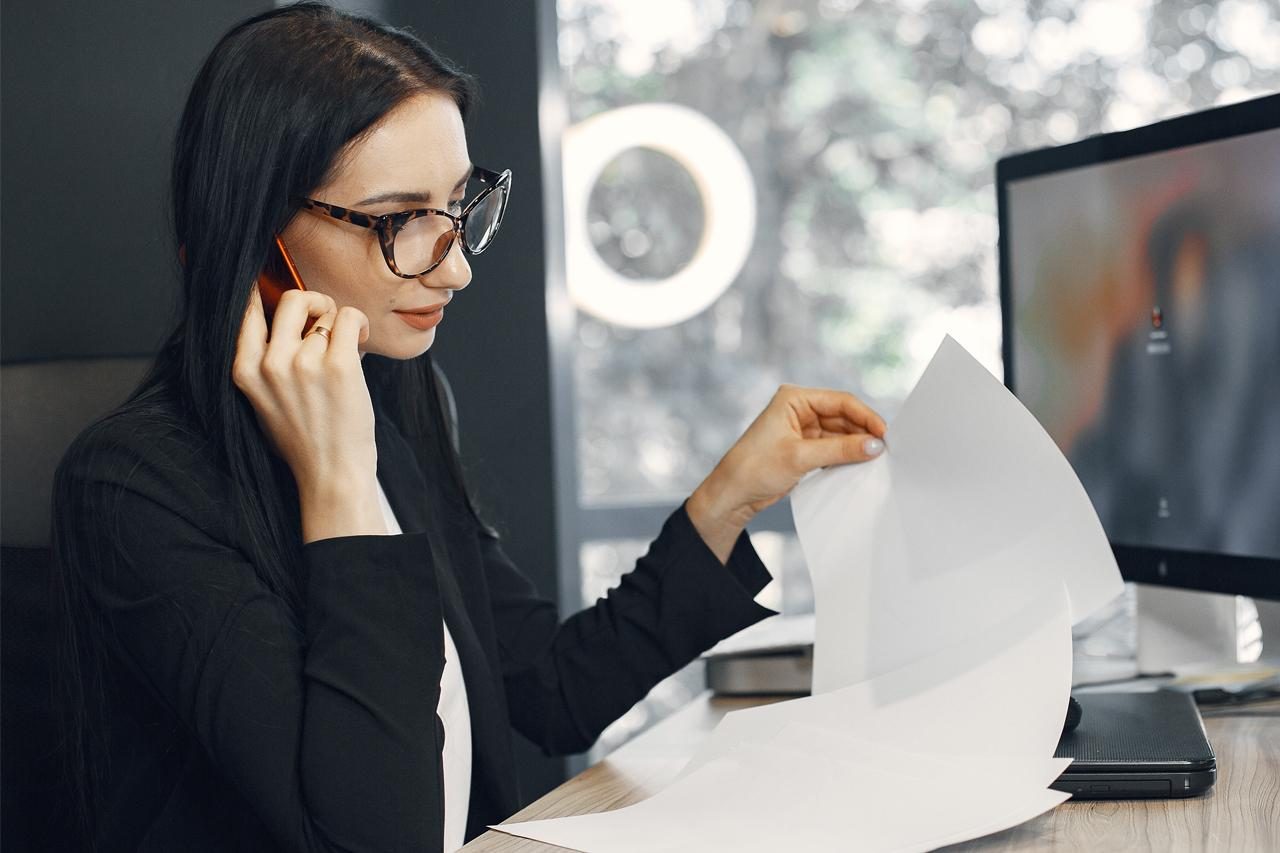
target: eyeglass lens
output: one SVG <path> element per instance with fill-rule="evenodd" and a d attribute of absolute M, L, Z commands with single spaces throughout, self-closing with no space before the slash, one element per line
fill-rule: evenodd
<path fill-rule="evenodd" d="M 440 261 L 448 251 L 454 237 L 452 226 L 446 216 L 426 215 L 411 220 L 394 236 L 393 253 L 396 266 L 403 274 L 420 274 Z M 498 230 L 508 191 L 507 185 L 501 185 L 486 195 L 467 215 L 464 225 L 466 248 L 471 254 L 478 254 L 488 247 Z"/>

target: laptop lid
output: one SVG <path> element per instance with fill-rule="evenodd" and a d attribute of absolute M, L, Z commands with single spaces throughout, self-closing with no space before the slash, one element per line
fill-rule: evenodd
<path fill-rule="evenodd" d="M 1181 797 L 1201 793 L 1213 784 L 1216 774 L 1216 758 L 1205 732 L 1199 712 L 1190 694 L 1166 690 L 1150 692 L 1082 692 L 1074 695 L 1084 711 L 1079 726 L 1062 737 L 1054 756 L 1074 759 L 1053 787 L 1070 792 L 1077 797 Z"/>

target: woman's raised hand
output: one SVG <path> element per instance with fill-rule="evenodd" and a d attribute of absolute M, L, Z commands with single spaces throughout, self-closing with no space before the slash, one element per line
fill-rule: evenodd
<path fill-rule="evenodd" d="M 714 553 L 725 562 L 741 530 L 759 511 L 781 499 L 811 470 L 832 465 L 866 461 L 882 453 L 886 428 L 884 420 L 857 397 L 846 392 L 784 385 L 688 500 L 687 508 L 691 521 Z"/>
<path fill-rule="evenodd" d="M 359 347 L 369 336 L 367 315 L 350 305 L 339 308 L 331 297 L 314 291 L 290 290 L 283 293 L 269 328 L 256 283 L 244 316 L 232 370 L 233 381 L 251 403 L 262 430 L 294 474 L 303 511 L 304 541 L 360 533 L 386 533 L 378 508 L 373 407 L 361 366 Z M 315 326 L 330 329 L 328 336 L 321 332 L 301 334 L 305 324 L 316 317 Z"/>

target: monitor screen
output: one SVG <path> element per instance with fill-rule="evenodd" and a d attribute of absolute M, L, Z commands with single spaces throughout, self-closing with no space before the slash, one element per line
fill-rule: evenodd
<path fill-rule="evenodd" d="M 1258 594 L 1280 591 L 1280 127 L 1274 127 L 1164 148 L 1159 134 L 1147 133 L 1130 146 L 1091 145 L 1037 167 L 1007 170 L 1000 182 L 1002 279 L 1009 386 L 1044 426 L 1075 468 L 1113 545 L 1146 555 L 1236 557 L 1256 573 L 1243 583 L 1214 583 L 1210 572 L 1169 582 Z M 1135 580 L 1161 580 L 1130 571 Z"/>

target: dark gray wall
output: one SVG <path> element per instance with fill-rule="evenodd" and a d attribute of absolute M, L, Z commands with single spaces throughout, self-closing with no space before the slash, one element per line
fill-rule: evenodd
<path fill-rule="evenodd" d="M 3 191 L 0 195 L 0 353 L 5 362 L 57 356 L 150 353 L 158 347 L 175 302 L 177 265 L 167 246 L 169 229 L 166 191 L 173 133 L 191 80 L 218 37 L 236 20 L 271 7 L 262 0 L 222 0 L 212 3 L 137 0 L 127 3 L 61 2 L 6 2 L 3 6 L 0 60 Z"/>
<path fill-rule="evenodd" d="M 479 78 L 482 93 L 479 105 L 468 119 L 468 144 L 473 162 L 488 168 L 513 170 L 512 194 L 501 233 L 489 251 L 472 260 L 473 281 L 450 306 L 450 316 L 439 329 L 433 351 L 449 376 L 458 401 L 464 458 L 485 507 L 507 539 L 507 552 L 547 597 L 558 596 L 556 524 L 546 306 L 543 195 L 538 116 L 539 72 L 537 42 L 538 4 L 527 0 L 471 0 L 467 3 L 393 0 L 385 4 L 385 18 L 397 26 L 409 26 L 417 35 Z M 523 739 L 516 739 L 524 795 L 536 796 L 564 780 L 564 760 L 545 758 Z"/>
<path fill-rule="evenodd" d="M 178 277 L 168 242 L 166 188 L 172 136 L 187 89 L 206 53 L 233 22 L 271 6 L 263 2 L 177 3 L 145 0 L 126 4 L 6 2 L 3 8 L 3 239 L 0 272 L 3 360 L 153 352 L 165 335 L 174 303 Z M 381 18 L 406 27 L 480 77 L 484 96 L 468 126 L 472 160 L 487 167 L 513 169 L 513 194 L 502 234 L 490 252 L 474 261 L 474 282 L 455 302 L 435 344 L 458 397 L 464 455 L 492 520 L 506 535 L 508 552 L 548 597 L 558 596 L 548 354 L 545 316 L 542 193 L 537 111 L 538 75 L 536 3 L 486 1 L 459 3 L 406 0 L 376 4 Z M 521 738 L 516 745 L 524 794 L 535 797 L 564 779 L 564 760 L 545 758 Z"/>

